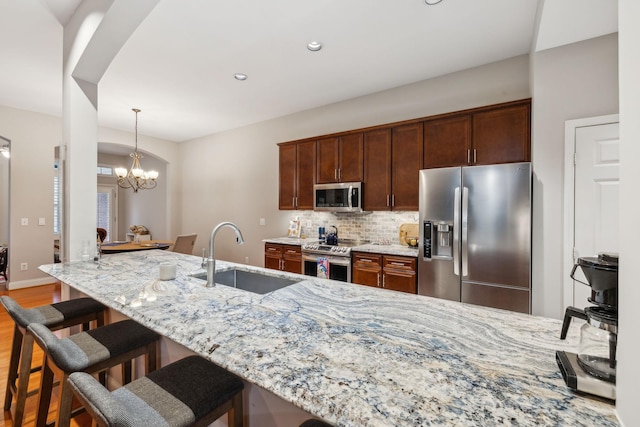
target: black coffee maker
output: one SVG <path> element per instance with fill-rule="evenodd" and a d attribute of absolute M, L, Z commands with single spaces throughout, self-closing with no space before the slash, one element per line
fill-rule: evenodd
<path fill-rule="evenodd" d="M 609 399 L 615 400 L 617 332 L 618 282 L 618 255 L 601 253 L 597 257 L 583 257 L 578 259 L 570 275 L 572 279 L 591 287 L 591 297 L 587 300 L 594 305 L 583 309 L 569 306 L 566 310 L 560 338 L 565 340 L 572 318 L 578 318 L 587 321 L 581 328 L 578 354 L 561 351 L 556 351 L 556 360 L 566 383 L 571 389 Z M 580 267 L 588 283 L 583 282 L 575 277 L 575 271 Z"/>

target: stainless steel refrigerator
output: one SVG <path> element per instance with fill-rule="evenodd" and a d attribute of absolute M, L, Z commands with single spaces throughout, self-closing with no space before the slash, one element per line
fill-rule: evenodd
<path fill-rule="evenodd" d="M 419 177 L 420 193 L 419 200 L 420 244 L 418 263 L 418 294 L 468 303 L 530 313 L 531 296 L 531 163 L 513 163 L 497 165 L 458 167 L 421 170 Z"/>

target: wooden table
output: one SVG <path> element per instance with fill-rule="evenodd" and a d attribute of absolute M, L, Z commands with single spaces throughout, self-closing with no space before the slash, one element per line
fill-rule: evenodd
<path fill-rule="evenodd" d="M 155 249 L 160 249 L 165 250 L 172 246 L 175 243 L 173 241 L 157 240 L 151 240 L 147 241 L 143 241 L 138 243 L 130 242 L 113 242 L 101 244 L 101 250 L 103 254 L 108 254 Z"/>

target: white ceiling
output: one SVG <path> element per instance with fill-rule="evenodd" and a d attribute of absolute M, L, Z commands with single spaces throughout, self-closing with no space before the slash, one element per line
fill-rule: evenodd
<path fill-rule="evenodd" d="M 527 53 L 534 47 L 541 50 L 617 31 L 617 0 L 444 0 L 438 5 L 428 6 L 421 0 L 326 0 L 314 3 L 297 0 L 242 0 L 224 1 L 188 0 L 161 0 L 156 7 L 123 47 L 99 83 L 99 125 L 132 131 L 135 117 L 130 108 L 141 108 L 138 133 L 176 141 L 182 141 L 333 103 Z M 0 0 L 0 105 L 61 116 L 62 68 L 62 23 L 66 22 L 81 0 Z M 305 49 L 311 40 L 321 41 L 325 48 L 315 53 Z M 247 74 L 249 79 L 239 83 L 232 76 L 239 72 Z"/>

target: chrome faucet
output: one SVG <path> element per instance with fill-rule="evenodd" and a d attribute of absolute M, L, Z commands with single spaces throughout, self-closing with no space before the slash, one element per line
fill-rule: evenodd
<path fill-rule="evenodd" d="M 215 227 L 211 233 L 209 241 L 209 254 L 206 265 L 207 277 L 207 287 L 215 287 L 215 269 L 214 246 L 215 238 L 218 230 L 226 226 L 233 228 L 235 231 L 237 244 L 243 244 L 244 240 L 241 232 L 237 226 L 233 223 L 229 222 L 222 222 Z"/>

